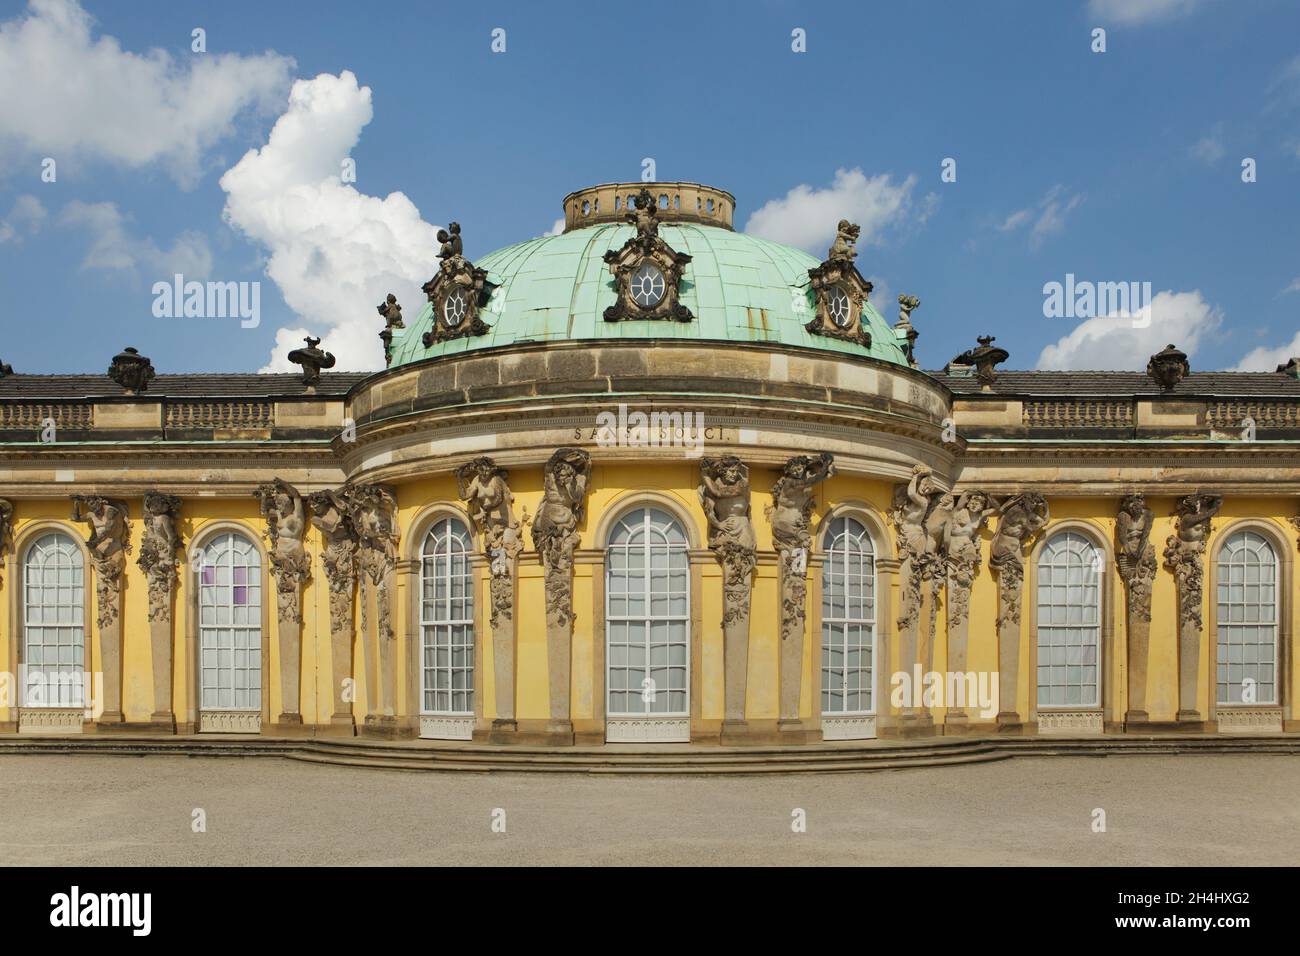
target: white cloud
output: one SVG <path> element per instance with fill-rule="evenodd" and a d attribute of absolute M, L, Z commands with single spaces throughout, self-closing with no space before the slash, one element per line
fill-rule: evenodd
<path fill-rule="evenodd" d="M 1231 371 L 1274 371 L 1278 366 L 1288 363 L 1291 358 L 1300 356 L 1300 330 L 1293 337 L 1289 343 L 1276 348 L 1260 347 L 1253 350 L 1246 354 Z"/>
<path fill-rule="evenodd" d="M 1165 289 L 1152 298 L 1149 324 L 1145 328 L 1134 327 L 1134 318 L 1115 316 L 1095 317 L 1082 322 L 1054 344 L 1046 346 L 1039 355 L 1035 368 L 1043 370 L 1143 370 L 1151 355 L 1172 343 L 1192 357 L 1206 336 L 1219 327 L 1223 318 L 1222 311 L 1206 303 L 1198 290 L 1177 293 Z"/>
<path fill-rule="evenodd" d="M 564 231 L 565 225 L 565 218 L 559 218 L 554 222 L 552 227 L 542 234 L 544 237 L 560 235 Z"/>
<path fill-rule="evenodd" d="M 168 249 L 160 248 L 151 238 L 139 238 L 129 234 L 127 217 L 111 202 L 88 203 L 73 200 L 65 206 L 59 217 L 59 224 L 77 229 L 91 241 L 80 268 L 116 271 L 145 272 L 150 281 L 171 281 L 174 274 L 181 273 L 188 279 L 203 280 L 211 273 L 212 257 L 206 238 L 202 234 L 192 231 L 182 232 Z"/>
<path fill-rule="evenodd" d="M 1189 150 L 1191 157 L 1212 166 L 1224 157 L 1226 151 L 1223 140 L 1222 124 L 1217 124 L 1212 130 L 1196 142 Z"/>
<path fill-rule="evenodd" d="M 43 205 L 36 197 L 29 195 L 20 195 L 15 201 L 8 215 L 0 223 L 0 243 L 11 241 L 20 243 L 24 235 L 32 235 L 39 231 L 47 217 L 47 213 Z"/>
<path fill-rule="evenodd" d="M 1029 236 L 1029 246 L 1034 249 L 1040 248 L 1048 237 L 1064 230 L 1066 217 L 1084 201 L 1082 194 L 1069 194 L 1062 185 L 1058 184 L 1051 188 L 1035 206 L 1023 208 L 1012 213 L 996 228 L 1004 232 L 1014 231 L 1034 221 Z"/>
<path fill-rule="evenodd" d="M 1296 278 L 1285 288 L 1278 294 L 1288 294 L 1294 292 L 1300 292 L 1300 278 Z"/>
<path fill-rule="evenodd" d="M 0 159 L 45 155 L 60 161 L 75 155 L 108 160 L 133 168 L 160 162 L 182 186 L 193 186 L 201 174 L 204 152 L 231 133 L 235 119 L 245 112 L 264 109 L 282 99 L 294 61 L 270 52 L 253 56 L 214 53 L 194 54 L 181 63 L 159 48 L 143 54 L 125 51 L 114 37 L 92 37 L 92 17 L 74 0 L 31 0 L 27 13 L 0 24 L 0 90 L 8 91 L 0 115 Z"/>
<path fill-rule="evenodd" d="M 383 326 L 375 307 L 391 290 L 405 306 L 409 322 L 424 300 L 419 288 L 435 272 L 437 227 L 423 221 L 416 206 L 400 191 L 381 198 L 367 195 L 340 180 L 341 167 L 373 116 L 370 88 L 360 87 L 351 71 L 294 82 L 286 111 L 276 122 L 263 148 L 251 150 L 219 180 L 228 197 L 223 214 L 227 222 L 270 253 L 265 270 L 303 326 L 279 329 L 271 359 L 263 371 L 294 371 L 286 352 L 299 346 L 308 327 L 323 340 L 321 347 L 336 354 L 339 370 L 370 370 L 383 367 L 383 349 L 378 334 Z"/>
<path fill-rule="evenodd" d="M 784 198 L 769 201 L 750 216 L 745 226 L 745 232 L 824 255 L 835 236 L 838 220 L 847 219 L 861 226 L 859 245 L 881 244 L 884 231 L 910 220 L 923 223 L 934 212 L 938 196 L 931 193 L 914 205 L 912 192 L 918 179 L 913 175 L 896 184 L 888 173 L 867 178 L 860 168 L 837 170 L 831 187 L 819 189 L 803 184 L 791 189 Z"/>
<path fill-rule="evenodd" d="M 1175 19 L 1191 13 L 1202 5 L 1202 0 L 1089 0 L 1089 12 L 1093 15 L 1114 23 L 1137 25 Z"/>

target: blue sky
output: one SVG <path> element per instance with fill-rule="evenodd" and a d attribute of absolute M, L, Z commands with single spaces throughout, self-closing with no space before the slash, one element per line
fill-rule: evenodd
<path fill-rule="evenodd" d="M 1169 340 L 1191 352 L 1193 368 L 1270 368 L 1300 345 L 1300 6 L 1280 0 L 1114 0 L 914 3 L 668 2 L 654 7 L 589 3 L 126 3 L 0 0 L 0 359 L 25 372 L 100 372 L 124 345 L 140 347 L 160 372 L 276 369 L 305 330 L 324 337 L 344 367 L 375 367 L 381 293 L 392 286 L 411 316 L 435 261 L 434 226 L 459 220 L 470 258 L 552 229 L 565 193 L 590 183 L 640 179 L 643 158 L 654 158 L 658 179 L 712 183 L 738 196 L 737 224 L 823 255 L 840 214 L 863 223 L 858 266 L 877 283 L 880 311 L 893 318 L 900 291 L 920 295 L 918 352 L 924 367 L 938 367 L 988 332 L 1013 354 L 1007 367 L 1139 368 Z M 1115 319 L 1044 318 L 1043 285 L 1067 276 L 1100 282 L 1147 281 L 1157 295 L 1150 328 L 1120 327 Z M 191 280 L 261 281 L 260 325 L 244 329 L 236 319 L 155 318 L 151 286 L 179 269 Z M 340 158 L 355 160 L 356 183 L 339 182 Z M 957 181 L 941 182 L 943 159 L 956 159 Z M 791 51 L 793 29 L 806 30 L 806 53 Z M 57 181 L 41 181 L 43 159 L 56 160 Z M 493 29 L 505 29 L 506 52 L 491 52 Z M 1241 161 L 1254 159 L 1258 180 L 1243 183 Z M 191 51 L 193 29 L 205 30 L 206 53 Z M 1096 27 L 1105 28 L 1105 53 L 1092 52 Z"/>

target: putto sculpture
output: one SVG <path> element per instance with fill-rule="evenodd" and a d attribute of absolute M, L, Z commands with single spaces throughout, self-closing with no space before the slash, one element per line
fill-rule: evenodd
<path fill-rule="evenodd" d="M 452 221 L 447 229 L 438 231 L 437 238 L 441 245 L 438 255 L 439 263 L 437 272 L 422 288 L 434 312 L 431 329 L 422 336 L 422 343 L 427 348 L 439 342 L 470 336 L 485 335 L 490 328 L 480 317 L 480 310 L 490 296 L 492 287 L 487 281 L 487 271 L 477 267 L 464 256 L 460 225 Z"/>
<path fill-rule="evenodd" d="M 337 363 L 334 355 L 319 348 L 321 339 L 308 336 L 304 340 L 306 347 L 290 351 L 287 357 L 290 362 L 302 366 L 303 370 L 302 381 L 304 385 L 313 386 L 319 382 L 321 370 L 331 368 Z"/>
<path fill-rule="evenodd" d="M 860 273 L 854 264 L 857 253 L 855 243 L 860 233 L 860 226 L 841 219 L 838 225 L 836 238 L 829 249 L 827 257 L 820 265 L 808 271 L 810 288 L 814 297 L 814 316 L 804 327 L 810 333 L 854 342 L 868 348 L 873 344 L 871 334 L 863 318 L 863 311 L 873 287 Z"/>
<path fill-rule="evenodd" d="M 604 311 L 604 320 L 610 322 L 647 319 L 670 319 L 683 322 L 692 321 L 693 315 L 679 300 L 679 286 L 691 256 L 674 251 L 659 235 L 658 208 L 654 196 L 643 187 L 634 200 L 634 210 L 625 214 L 625 220 L 636 227 L 636 235 L 628 239 L 620 249 L 606 251 L 604 260 L 615 279 L 618 297 L 615 303 Z"/>
<path fill-rule="evenodd" d="M 303 543 L 306 526 L 305 508 L 302 497 L 292 485 L 278 478 L 270 482 L 260 484 L 253 493 L 260 503 L 260 512 L 267 522 L 266 537 L 271 545 L 269 558 L 272 572 L 277 584 L 277 606 L 278 620 L 283 623 L 301 623 L 300 591 L 302 583 L 310 572 L 310 560 Z"/>
<path fill-rule="evenodd" d="M 154 623 L 169 621 L 171 617 L 170 605 L 176 577 L 176 552 L 180 545 L 180 537 L 176 528 L 176 520 L 182 501 L 176 496 L 155 491 L 145 492 L 143 501 L 144 529 L 137 564 L 146 573 L 149 601 L 149 620 Z"/>
<path fill-rule="evenodd" d="M 833 455 L 824 452 L 817 456 L 798 456 L 788 459 L 772 489 L 772 503 L 767 510 L 775 547 L 780 557 L 782 606 L 782 638 L 786 639 L 803 633 L 806 599 L 808 554 L 811 547 L 811 517 L 814 506 L 813 493 L 816 485 L 834 475 Z"/>
<path fill-rule="evenodd" d="M 133 347 L 127 347 L 113 358 L 107 373 L 111 379 L 131 394 L 138 394 L 145 391 L 155 376 L 155 371 L 148 357 L 142 355 Z"/>
<path fill-rule="evenodd" d="M 903 348 L 911 367 L 917 367 L 915 356 L 915 343 L 920 334 L 914 327 L 911 320 L 912 313 L 922 304 L 916 295 L 899 294 L 898 301 L 900 307 L 899 320 L 894 327 L 895 335 L 907 343 Z"/>
<path fill-rule="evenodd" d="M 386 365 L 391 363 L 391 347 L 393 335 L 393 330 L 405 328 L 402 316 L 402 310 L 394 294 L 389 292 L 384 301 L 377 308 L 379 315 L 385 319 L 385 327 L 379 334 L 384 346 L 385 358 Z"/>

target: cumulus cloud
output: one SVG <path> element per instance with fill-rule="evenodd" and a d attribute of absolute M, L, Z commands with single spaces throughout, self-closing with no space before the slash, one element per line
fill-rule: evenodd
<path fill-rule="evenodd" d="M 1084 196 L 1070 193 L 1061 185 L 1057 183 L 1035 205 L 1018 210 L 1008 215 L 998 227 L 999 231 L 1010 232 L 1018 230 L 1032 222 L 1029 234 L 1029 246 L 1034 249 L 1040 248 L 1048 237 L 1064 231 L 1067 216 L 1082 203 Z"/>
<path fill-rule="evenodd" d="M 1089 0 L 1089 13 L 1112 23 L 1138 25 L 1175 19 L 1189 14 L 1202 5 L 1202 0 Z"/>
<path fill-rule="evenodd" d="M 1288 343 L 1275 348 L 1259 347 L 1246 354 L 1232 370 L 1237 371 L 1273 371 L 1280 365 L 1285 365 L 1292 357 L 1300 357 L 1300 331 L 1298 331 Z"/>
<path fill-rule="evenodd" d="M 559 235 L 564 232 L 565 224 L 565 218 L 560 218 L 555 220 L 555 221 L 550 229 L 543 233 L 543 237 Z"/>
<path fill-rule="evenodd" d="M 916 202 L 912 196 L 918 178 L 913 174 L 897 184 L 889 173 L 869 177 L 859 168 L 837 170 L 830 186 L 821 190 L 806 184 L 795 186 L 782 198 L 769 201 L 750 216 L 745 226 L 745 232 L 804 249 L 816 255 L 824 255 L 834 237 L 839 220 L 847 219 L 861 226 L 860 245 L 881 243 L 884 232 L 909 220 L 922 224 L 937 207 L 938 196 L 931 193 Z"/>
<path fill-rule="evenodd" d="M 409 321 L 423 302 L 420 286 L 435 273 L 438 227 L 425 222 L 414 204 L 400 191 L 382 198 L 367 195 L 341 180 L 342 165 L 373 116 L 370 88 L 360 86 L 351 71 L 294 82 L 286 110 L 275 123 L 264 146 L 251 150 L 219 180 L 227 198 L 223 214 L 225 221 L 268 252 L 266 271 L 300 321 L 294 328 L 279 328 L 270 362 L 261 371 L 294 371 L 286 356 L 311 329 L 338 358 L 338 370 L 371 370 L 384 366 L 376 306 L 391 290 L 405 306 Z"/>
<path fill-rule="evenodd" d="M 212 255 L 206 239 L 201 233 L 190 231 L 182 232 L 169 248 L 161 248 L 150 238 L 133 236 L 129 230 L 127 217 L 111 202 L 87 203 L 74 200 L 65 206 L 59 217 L 59 224 L 77 229 L 91 241 L 80 268 L 143 273 L 152 281 L 170 281 L 176 273 L 183 274 L 187 280 L 203 280 L 211 273 Z"/>
<path fill-rule="evenodd" d="M 182 186 L 192 187 L 200 176 L 205 152 L 233 131 L 235 119 L 245 112 L 262 110 L 282 100 L 294 61 L 270 52 L 253 56 L 211 53 L 197 54 L 179 62 L 162 49 L 139 53 L 124 51 L 113 36 L 92 37 L 92 17 L 74 0 L 32 0 L 26 13 L 0 24 L 0 90 L 11 91 L 0 113 L 0 158 L 87 156 L 135 168 L 159 162 Z"/>
<path fill-rule="evenodd" d="M 1172 342 L 1192 357 L 1205 338 L 1219 327 L 1223 318 L 1222 311 L 1204 301 L 1199 290 L 1180 292 L 1165 290 L 1156 294 L 1151 301 L 1150 320 L 1146 327 L 1136 327 L 1134 318 L 1111 315 L 1092 318 L 1082 322 L 1068 334 L 1042 350 L 1035 367 L 1044 370 L 1143 370 L 1150 356 Z"/>
<path fill-rule="evenodd" d="M 34 234 L 39 231 L 47 217 L 47 213 L 43 205 L 36 197 L 29 195 L 20 195 L 15 201 L 10 211 L 0 223 L 0 243 L 9 242 L 21 242 L 24 236 Z"/>

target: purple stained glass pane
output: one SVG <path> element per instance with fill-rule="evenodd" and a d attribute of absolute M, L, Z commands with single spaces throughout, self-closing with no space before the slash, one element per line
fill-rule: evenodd
<path fill-rule="evenodd" d="M 245 585 L 247 582 L 247 568 L 238 566 L 233 569 L 233 583 L 236 585 Z"/>
<path fill-rule="evenodd" d="M 233 603 L 237 606 L 242 606 L 247 604 L 248 588 L 241 585 L 233 587 Z"/>
<path fill-rule="evenodd" d="M 216 567 L 213 565 L 207 565 L 202 568 L 201 575 L 203 585 L 214 585 L 216 580 Z"/>

